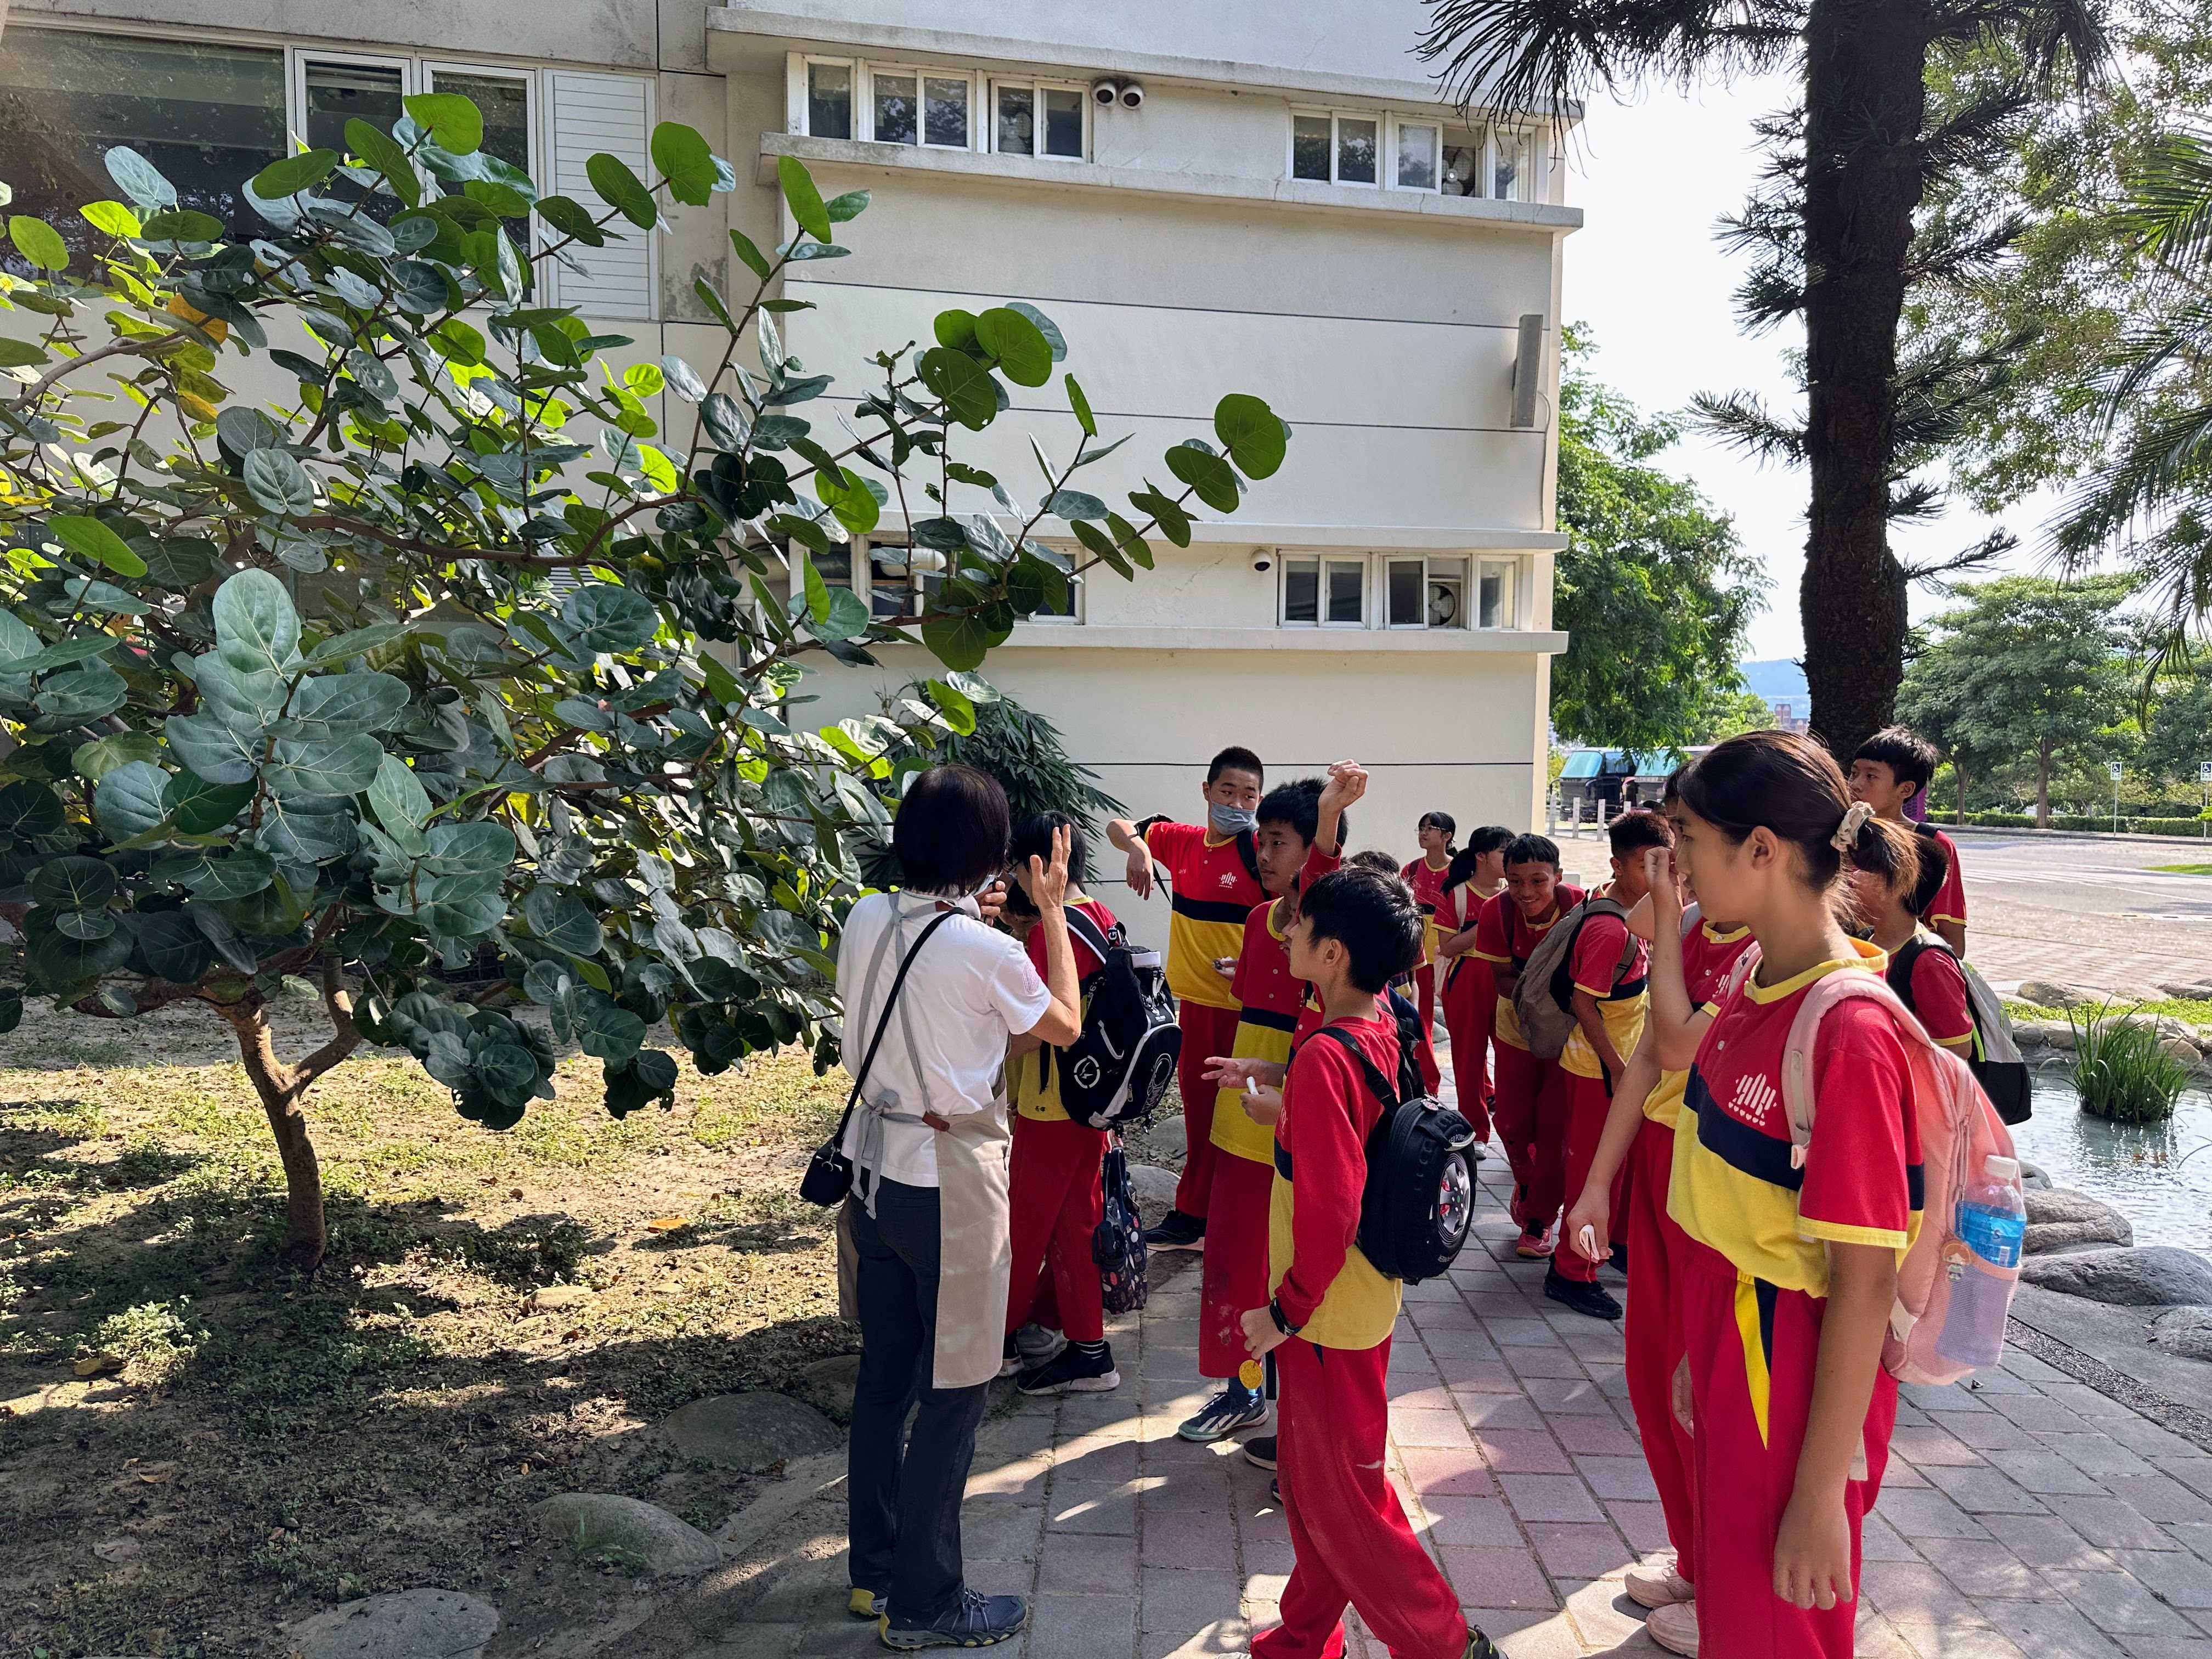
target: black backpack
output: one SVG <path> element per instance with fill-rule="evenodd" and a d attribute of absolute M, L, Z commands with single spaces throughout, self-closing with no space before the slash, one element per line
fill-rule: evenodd
<path fill-rule="evenodd" d="M 1973 1040 L 1965 1059 L 2002 1121 L 2008 1126 L 2028 1121 L 2033 1112 L 2032 1072 L 2021 1056 L 2000 1000 L 1976 970 L 1961 960 L 1960 966 L 1967 985 L 1967 1007 L 1973 1022 Z M 1886 981 L 1909 1011 L 1918 1016 L 1912 989 L 1912 970 L 1922 951 L 1933 950 L 1957 957 L 1946 941 L 1922 933 L 1909 940 L 1891 956 Z"/>
<path fill-rule="evenodd" d="M 1469 1231 L 1474 1200 L 1474 1176 L 1468 1150 L 1474 1141 L 1474 1129 L 1461 1115 L 1425 1093 L 1406 1040 L 1405 1022 L 1400 1018 L 1400 1081 L 1395 1089 L 1351 1035 L 1330 1025 L 1320 1030 L 1353 1057 L 1370 1091 L 1384 1109 L 1364 1145 L 1366 1171 L 1357 1239 L 1359 1250 L 1378 1273 L 1411 1284 L 1437 1277 L 1457 1258 Z"/>
<path fill-rule="evenodd" d="M 1071 1119 L 1095 1128 L 1111 1128 L 1141 1121 L 1155 1113 L 1176 1075 L 1182 1039 L 1175 1004 L 1167 992 L 1160 953 L 1129 945 L 1118 924 L 1109 935 L 1078 907 L 1066 907 L 1070 933 L 1090 946 L 1103 964 L 1080 982 L 1085 1003 L 1083 1030 L 1075 1042 L 1060 1050 L 1048 1045 L 1038 1049 L 1039 1086 L 1048 1083 L 1054 1066 L 1059 1068 L 1060 1102 Z"/>

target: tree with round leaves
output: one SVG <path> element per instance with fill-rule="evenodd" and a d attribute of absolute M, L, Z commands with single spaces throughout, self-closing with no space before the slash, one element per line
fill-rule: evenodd
<path fill-rule="evenodd" d="M 868 205 L 865 191 L 825 200 L 796 160 L 779 161 L 796 236 L 769 251 L 732 232 L 750 295 L 696 285 L 726 337 L 719 362 L 609 365 L 623 340 L 538 299 L 544 265 L 658 228 L 665 202 L 702 206 L 738 176 L 690 127 L 655 129 L 650 183 L 607 154 L 586 167 L 597 204 L 539 192 L 527 173 L 482 152 L 482 117 L 465 97 L 411 96 L 390 131 L 349 121 L 345 153 L 316 149 L 273 162 L 242 186 L 266 234 L 234 240 L 127 148 L 106 157 L 122 200 L 84 204 L 97 246 L 75 256 L 51 223 L 15 216 L 8 238 L 31 277 L 0 276 L 0 910 L 19 932 L 22 985 L 0 989 L 0 1023 L 20 1021 L 25 990 L 95 1018 L 198 1002 L 232 1026 L 288 1175 L 287 1261 L 312 1269 L 325 1249 L 321 1188 L 304 1109 L 309 1090 L 364 1040 L 411 1050 L 471 1120 L 498 1130 L 550 1093 L 555 1048 L 524 1001 L 602 1064 L 611 1111 L 672 1102 L 678 1061 L 647 1042 L 661 1018 L 703 1073 L 789 1042 L 834 1064 L 834 940 L 905 782 L 942 738 L 972 732 L 984 653 L 1089 570 L 1151 568 L 1150 535 L 1188 544 L 1193 501 L 1222 513 L 1283 463 L 1288 428 L 1256 398 L 1224 397 L 1212 435 L 1175 446 L 1124 516 L 1073 479 L 1111 451 L 1073 375 L 1062 381 L 1080 440 L 1030 506 L 955 451 L 1008 408 L 1006 385 L 1045 386 L 1067 352 L 1050 319 L 1022 302 L 939 316 L 933 344 L 881 350 L 849 416 L 817 427 L 799 410 L 830 387 L 784 347 L 781 277 L 793 263 L 842 255 L 833 232 Z M 866 664 L 887 643 L 925 644 L 947 669 L 877 714 L 806 729 L 793 694 L 815 661 Z M 927 603 L 921 616 L 881 618 L 814 566 L 896 504 Z M 295 975 L 319 983 L 330 1038 L 291 1062 L 272 1043 L 270 1000 Z M 234 398 L 227 364 L 256 356 L 291 379 L 288 402 Z M 1066 522 L 1084 551 L 1074 559 L 1037 538 L 1047 518 Z"/>

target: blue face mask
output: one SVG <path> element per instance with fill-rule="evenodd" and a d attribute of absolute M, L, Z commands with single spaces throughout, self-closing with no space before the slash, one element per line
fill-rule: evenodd
<path fill-rule="evenodd" d="M 1228 837 L 1252 831 L 1256 824 L 1256 809 L 1212 804 L 1209 808 L 1209 826 L 1216 836 Z"/>

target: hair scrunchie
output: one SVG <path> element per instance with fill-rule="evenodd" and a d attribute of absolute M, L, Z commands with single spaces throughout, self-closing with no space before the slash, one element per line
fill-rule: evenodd
<path fill-rule="evenodd" d="M 1848 853 L 1853 849 L 1863 827 L 1875 815 L 1873 805 L 1865 802 L 1855 802 L 1846 811 L 1831 840 L 1832 846 L 1840 852 Z"/>

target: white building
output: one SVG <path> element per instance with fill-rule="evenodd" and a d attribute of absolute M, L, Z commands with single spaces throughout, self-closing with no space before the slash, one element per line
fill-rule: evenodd
<path fill-rule="evenodd" d="M 464 90 L 487 111 L 487 148 L 587 201 L 586 157 L 610 149 L 643 172 L 653 120 L 689 122 L 738 166 L 740 186 L 708 208 L 672 210 L 670 233 L 591 254 L 588 276 L 556 271 L 552 297 L 636 337 L 635 356 L 717 360 L 722 337 L 691 291 L 695 273 L 728 281 L 732 226 L 765 246 L 793 234 L 774 183 L 775 157 L 801 156 L 827 193 L 867 188 L 874 204 L 848 233 L 852 258 L 809 264 L 787 290 L 819 308 L 788 318 L 791 347 L 849 400 L 866 384 L 866 354 L 928 337 L 936 312 L 1025 298 L 1053 317 L 1107 434 L 1137 438 L 1080 482 L 1110 500 L 1137 483 L 1166 444 L 1206 431 L 1214 400 L 1230 390 L 1260 394 L 1295 428 L 1288 463 L 1243 506 L 1131 586 L 1103 571 L 1085 584 L 1071 616 L 1020 626 L 984 672 L 1062 727 L 1073 751 L 1137 812 L 1193 813 L 1206 757 L 1231 741 L 1257 749 L 1279 779 L 1356 755 L 1376 776 L 1352 839 L 1410 858 L 1419 811 L 1524 828 L 1541 817 L 1551 623 L 1560 245 L 1581 217 L 1564 203 L 1560 134 L 1549 122 L 1449 110 L 1411 51 L 1426 9 L 1416 0 L 780 0 L 785 9 L 674 0 L 373 8 L 301 0 L 17 0 L 0 45 L 0 169 L 22 211 L 73 224 L 76 203 L 112 194 L 99 158 L 114 143 L 141 148 L 204 210 L 252 226 L 230 188 L 293 136 L 338 148 L 349 115 L 388 125 L 407 91 Z M 1028 434 L 1063 455 L 1076 434 L 1055 384 L 1021 396 L 969 457 L 1035 498 Z M 856 547 L 846 580 L 886 612 L 908 604 L 895 521 Z M 891 650 L 884 672 L 843 671 L 822 688 L 835 713 L 927 669 L 921 653 Z"/>

